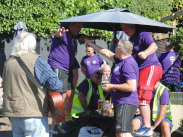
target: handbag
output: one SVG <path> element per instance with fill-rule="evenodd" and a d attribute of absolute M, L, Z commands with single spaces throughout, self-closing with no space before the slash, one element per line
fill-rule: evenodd
<path fill-rule="evenodd" d="M 48 97 L 45 92 L 41 87 L 39 83 L 35 77 L 33 75 L 25 64 L 21 59 L 22 58 L 16 58 L 17 61 L 20 66 L 26 74 L 27 76 L 31 81 L 45 96 L 48 99 L 49 103 L 50 109 L 52 116 L 56 123 L 59 123 L 65 121 L 64 105 L 63 102 L 62 97 L 59 92 L 60 91 L 48 91 Z"/>
<path fill-rule="evenodd" d="M 89 126 L 85 126 L 80 129 L 78 137 L 102 137 L 103 133 L 104 133 L 100 128 L 96 127 Z"/>

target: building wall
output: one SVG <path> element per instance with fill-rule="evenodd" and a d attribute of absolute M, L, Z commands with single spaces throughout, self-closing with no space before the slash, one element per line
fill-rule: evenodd
<path fill-rule="evenodd" d="M 176 130 L 180 125 L 180 119 L 183 119 L 183 92 L 179 92 L 175 93 L 177 92 L 172 92 L 170 98 L 172 104 L 171 106 L 173 123 L 173 127 L 172 131 Z"/>

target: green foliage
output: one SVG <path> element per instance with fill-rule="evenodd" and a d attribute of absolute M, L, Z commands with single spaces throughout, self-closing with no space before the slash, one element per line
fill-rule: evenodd
<path fill-rule="evenodd" d="M 169 0 L 132 0 L 132 2 L 129 6 L 129 10 L 134 13 L 136 14 L 143 15 L 145 17 L 152 19 L 157 20 L 170 14 L 171 14 L 171 6 L 169 4 Z"/>
<path fill-rule="evenodd" d="M 181 0 L 169 0 L 172 8 L 172 11 L 175 12 L 183 9 L 183 1 Z"/>
<path fill-rule="evenodd" d="M 63 8 L 62 6 L 58 4 L 60 2 L 57 0 L 38 0 L 40 1 L 34 0 L 29 1 L 15 0 L 17 1 L 9 0 L 5 0 L 0 3 L 0 9 L 1 7 L 0 14 L 0 34 L 7 33 L 9 34 L 14 32 L 12 32 L 14 25 L 20 21 L 24 22 L 28 29 L 28 31 L 35 33 L 38 38 L 43 37 L 48 37 L 52 35 L 55 30 L 60 26 L 57 22 L 59 20 L 61 12 Z"/>
<path fill-rule="evenodd" d="M 45 38 L 49 37 L 53 37 L 55 30 L 61 26 L 57 21 L 63 19 L 69 18 L 71 17 L 93 13 L 105 10 L 116 7 L 127 9 L 134 13 L 156 20 L 162 17 L 169 15 L 171 10 L 171 4 L 168 2 L 173 0 L 161 0 L 162 1 L 156 0 L 1 0 L 0 7 L 0 34 L 8 33 L 9 34 L 13 34 L 13 27 L 20 21 L 24 22 L 28 29 L 28 31 L 32 32 L 36 34 L 37 38 L 43 37 Z M 81 33 L 89 35 L 96 35 L 104 37 L 107 37 L 108 40 L 111 41 L 113 36 L 112 32 L 106 31 L 97 30 L 89 29 L 83 29 Z M 175 0 L 173 1 L 181 1 L 179 0 Z"/>
<path fill-rule="evenodd" d="M 172 13 L 179 11 L 183 9 L 183 0 L 170 0 L 170 4 L 172 8 L 171 12 L 172 10 Z M 183 14 L 182 16 L 176 17 L 177 28 L 178 27 L 179 27 L 183 26 Z"/>
<path fill-rule="evenodd" d="M 178 54 L 182 56 L 182 60 L 183 58 L 183 27 L 180 27 L 177 31 L 175 35 L 172 37 L 171 36 L 172 43 L 174 46 L 174 51 L 176 51 L 178 53 L 180 53 Z"/>

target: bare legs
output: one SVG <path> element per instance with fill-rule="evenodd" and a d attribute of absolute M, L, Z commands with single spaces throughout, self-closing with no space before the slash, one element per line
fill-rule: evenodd
<path fill-rule="evenodd" d="M 73 102 L 74 90 L 68 90 L 67 92 L 62 94 L 63 99 L 64 101 L 65 109 L 65 113 L 71 113 L 72 103 Z"/>
<path fill-rule="evenodd" d="M 161 125 L 161 137 L 171 137 L 170 126 L 171 125 L 167 122 L 163 122 Z"/>
<path fill-rule="evenodd" d="M 150 128 L 151 126 L 151 115 L 150 106 L 148 105 L 139 105 L 140 112 L 142 117 L 142 119 L 144 126 Z"/>

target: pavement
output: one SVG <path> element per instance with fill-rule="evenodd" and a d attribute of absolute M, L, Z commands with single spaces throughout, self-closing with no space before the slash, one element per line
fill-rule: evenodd
<path fill-rule="evenodd" d="M 6 117 L 0 117 L 0 137 L 13 137 L 11 126 L 11 124 L 8 118 Z M 50 116 L 48 120 L 49 124 L 50 125 L 51 125 L 52 119 Z"/>

